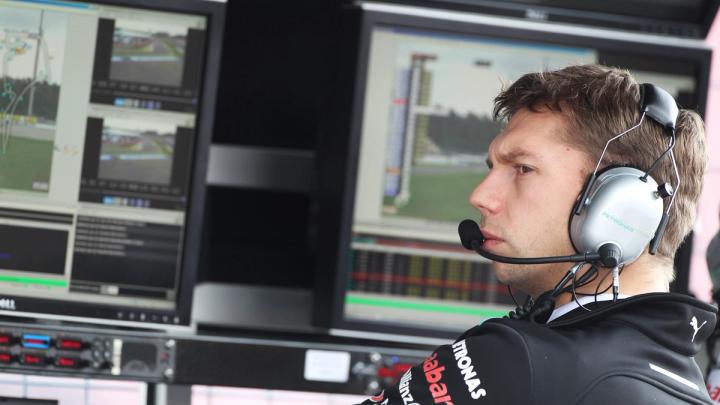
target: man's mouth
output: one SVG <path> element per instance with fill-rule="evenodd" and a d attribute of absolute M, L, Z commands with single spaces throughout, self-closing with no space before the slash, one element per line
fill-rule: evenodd
<path fill-rule="evenodd" d="M 504 240 L 500 237 L 490 231 L 486 229 L 480 229 L 484 237 L 484 241 L 482 247 L 487 250 L 488 250 L 504 242 Z"/>

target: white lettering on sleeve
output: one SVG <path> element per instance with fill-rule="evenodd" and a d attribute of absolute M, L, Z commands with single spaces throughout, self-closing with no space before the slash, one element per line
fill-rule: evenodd
<path fill-rule="evenodd" d="M 473 399 L 478 399 L 487 395 L 487 393 L 485 389 L 480 388 L 481 384 L 480 378 L 476 378 L 477 374 L 474 370 L 472 359 L 469 355 L 465 340 L 461 340 L 453 344 L 452 346 L 455 359 L 465 382 L 467 386 L 468 391 Z"/>

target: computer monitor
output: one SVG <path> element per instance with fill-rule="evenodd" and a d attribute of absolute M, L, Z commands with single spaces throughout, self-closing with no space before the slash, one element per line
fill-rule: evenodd
<path fill-rule="evenodd" d="M 1 315 L 74 320 L 165 328 L 189 324 L 190 305 L 197 264 L 206 170 L 223 29 L 224 3 L 203 1 L 154 1 L 122 0 L 83 2 L 50 0 L 0 1 L 0 292 Z"/>
<path fill-rule="evenodd" d="M 601 36 L 598 30 L 573 28 L 561 33 L 546 25 L 514 26 L 512 22 L 451 12 L 436 12 L 397 6 L 378 9 L 371 6 L 363 12 L 351 129 L 342 160 L 346 184 L 343 195 L 333 202 L 341 207 L 335 241 L 338 252 L 333 263 L 337 272 L 332 323 L 336 333 L 364 331 L 419 336 L 451 337 L 489 318 L 503 316 L 516 305 L 508 289 L 496 280 L 492 263 L 459 245 L 458 223 L 465 218 L 480 219 L 480 213 L 468 203 L 469 194 L 487 173 L 487 149 L 494 136 L 502 130 L 502 124 L 493 120 L 493 99 L 502 88 L 525 73 L 577 64 L 601 63 L 630 69 L 639 82 L 652 82 L 670 91 L 683 107 L 704 110 L 710 53 L 704 46 L 668 46 L 641 35 Z"/>

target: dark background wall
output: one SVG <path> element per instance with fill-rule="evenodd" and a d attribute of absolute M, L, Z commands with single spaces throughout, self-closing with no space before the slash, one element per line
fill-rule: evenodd
<path fill-rule="evenodd" d="M 226 28 L 213 143 L 255 147 L 294 149 L 315 152 L 321 135 L 323 124 L 332 105 L 333 85 L 337 78 L 341 55 L 341 1 L 236 1 L 230 0 L 227 5 Z M 314 229 L 316 211 L 314 193 L 214 187 L 210 186 L 208 195 L 203 252 L 199 281 L 215 281 L 259 285 L 311 287 L 314 281 L 313 268 L 315 262 Z"/>

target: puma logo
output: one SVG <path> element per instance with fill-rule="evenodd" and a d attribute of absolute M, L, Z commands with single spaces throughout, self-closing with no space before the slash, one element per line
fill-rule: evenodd
<path fill-rule="evenodd" d="M 699 327 L 697 317 L 693 316 L 689 324 L 693 327 L 694 331 L 691 341 L 692 342 L 694 342 L 695 337 L 698 332 L 707 322 L 708 321 L 704 321 Z"/>

